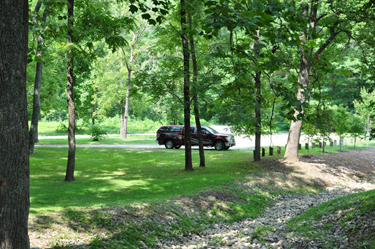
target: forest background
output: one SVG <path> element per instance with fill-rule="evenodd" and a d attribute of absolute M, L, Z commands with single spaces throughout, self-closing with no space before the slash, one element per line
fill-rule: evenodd
<path fill-rule="evenodd" d="M 103 1 L 75 1 L 74 34 L 77 41 L 70 46 L 66 41 L 66 14 L 62 11 L 66 3 L 44 2 L 44 10 L 41 1 L 34 1 L 31 6 L 33 22 L 29 36 L 28 91 L 29 105 L 28 112 L 31 121 L 33 110 L 32 101 L 37 72 L 37 63 L 43 63 L 42 86 L 40 90 L 40 119 L 46 121 L 59 121 L 58 131 L 67 130 L 68 111 L 66 99 L 66 79 L 67 51 L 73 47 L 75 52 L 74 64 L 75 82 L 74 90 L 75 108 L 78 124 L 77 130 L 87 130 L 94 125 L 105 128 L 105 132 L 127 134 L 126 123 L 144 121 L 148 127 L 144 132 L 154 132 L 162 124 L 184 124 L 183 80 L 184 76 L 182 55 L 179 3 L 173 1 L 167 6 L 154 5 L 159 1 L 149 1 L 148 6 L 122 2 L 118 3 Z M 305 24 L 303 18 L 298 18 L 298 3 L 253 1 L 250 6 L 243 5 L 242 23 L 234 21 L 235 5 L 220 5 L 223 20 L 215 19 L 219 4 L 215 5 L 215 1 L 208 1 L 205 5 L 200 0 L 189 4 L 189 35 L 195 38 L 195 52 L 199 76 L 191 83 L 194 90 L 190 97 L 198 96 L 199 115 L 204 124 L 223 124 L 233 126 L 236 132 L 255 134 L 256 85 L 252 76 L 257 70 L 265 72 L 261 75 L 261 128 L 263 132 L 288 131 L 294 108 L 300 108 L 301 104 L 295 96 L 295 89 L 298 84 L 298 68 L 300 39 L 298 34 L 301 30 L 290 30 L 293 26 Z M 308 108 L 306 120 L 313 117 L 310 123 L 319 130 L 319 124 L 326 123 L 324 129 L 334 129 L 328 112 L 343 106 L 348 113 L 348 117 L 359 114 L 364 125 L 368 126 L 373 113 L 368 118 L 358 104 L 370 98 L 374 86 L 372 38 L 364 20 L 347 20 L 352 30 L 344 30 L 344 24 L 340 24 L 341 31 L 322 55 L 314 58 L 315 66 L 311 73 L 312 83 L 305 89 Z M 315 37 L 304 44 L 308 49 L 321 46 L 334 23 L 323 23 Z M 324 12 L 335 11 L 339 14 L 347 9 L 337 3 L 328 1 L 320 7 L 323 16 Z M 260 33 L 246 34 L 249 27 L 258 29 L 257 17 L 264 23 Z M 116 129 L 109 129 L 103 126 L 111 119 L 119 124 Z M 257 7 L 257 11 L 251 12 L 249 7 Z M 304 131 L 309 129 L 306 121 Z M 371 105 L 363 108 L 373 109 Z M 349 119 L 342 117 L 342 122 Z M 363 0 L 362 7 L 367 4 Z M 228 27 L 229 21 L 233 27 Z"/>

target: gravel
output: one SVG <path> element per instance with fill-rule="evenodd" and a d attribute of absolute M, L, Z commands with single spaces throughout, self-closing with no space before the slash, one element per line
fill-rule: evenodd
<path fill-rule="evenodd" d="M 223 223 L 213 224 L 211 228 L 206 230 L 199 234 L 194 234 L 176 239 L 163 241 L 159 246 L 162 248 L 179 248 L 183 249 L 198 248 L 256 248 L 260 249 L 273 248 L 325 248 L 323 238 L 312 240 L 298 236 L 294 234 L 286 228 L 286 224 L 290 219 L 303 213 L 309 208 L 340 197 L 350 194 L 375 189 L 374 178 L 375 161 L 374 159 L 375 151 L 373 147 L 371 150 L 367 151 L 344 153 L 337 155 L 327 155 L 324 157 L 309 157 L 308 162 L 299 162 L 300 169 L 306 170 L 309 174 L 314 176 L 318 179 L 324 179 L 324 183 L 327 187 L 322 191 L 317 194 L 306 194 L 306 193 L 281 196 L 275 200 L 272 206 L 265 210 L 264 214 L 258 218 L 243 220 L 230 225 Z M 354 221 L 352 225 L 348 224 L 343 227 L 339 225 L 334 226 L 327 238 L 339 248 L 353 248 L 349 240 L 345 235 L 350 227 L 363 227 L 362 231 L 370 228 L 375 232 L 375 214 L 370 214 L 360 220 Z M 325 221 L 337 222 L 338 214 L 331 214 L 330 217 L 325 217 Z M 318 232 L 320 228 L 325 225 L 321 221 L 314 225 L 317 231 L 310 231 L 311 233 Z M 362 173 L 366 170 L 366 174 Z"/>
<path fill-rule="evenodd" d="M 274 205 L 267 209 L 263 215 L 255 219 L 247 219 L 230 225 L 224 224 L 214 224 L 211 229 L 207 229 L 199 235 L 195 234 L 187 237 L 180 237 L 179 240 L 164 241 L 161 246 L 163 248 L 221 248 L 295 248 L 321 248 L 317 242 L 313 241 L 307 241 L 292 235 L 285 227 L 287 221 L 296 216 L 300 215 L 309 208 L 337 198 L 352 193 L 374 189 L 375 185 L 368 183 L 363 183 L 345 188 L 330 188 L 323 191 L 318 194 L 308 194 L 288 195 L 282 196 L 275 201 Z M 264 235 L 260 240 L 256 235 L 261 227 L 274 228 L 268 230 L 264 240 Z M 337 226 L 337 231 L 333 231 L 334 240 L 341 240 L 341 230 Z M 348 248 L 347 239 L 342 240 L 342 248 Z"/>

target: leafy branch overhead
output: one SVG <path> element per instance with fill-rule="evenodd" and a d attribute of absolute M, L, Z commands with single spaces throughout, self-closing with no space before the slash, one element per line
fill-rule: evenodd
<path fill-rule="evenodd" d="M 143 13 L 141 15 L 143 19 L 147 20 L 150 25 L 154 25 L 161 24 L 165 18 L 165 17 L 168 13 L 169 6 L 170 2 L 169 0 L 152 0 L 152 6 L 148 6 L 147 4 L 142 1 L 138 0 L 131 0 L 129 1 L 130 3 L 129 10 L 134 14 L 138 12 L 139 12 Z"/>

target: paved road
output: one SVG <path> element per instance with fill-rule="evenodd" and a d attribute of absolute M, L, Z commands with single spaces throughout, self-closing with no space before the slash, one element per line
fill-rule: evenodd
<path fill-rule="evenodd" d="M 286 144 L 288 133 L 279 133 L 273 135 L 271 139 L 270 136 L 262 136 L 261 140 L 262 146 L 267 146 L 267 147 L 271 144 L 275 146 L 283 146 Z M 157 148 L 164 148 L 164 146 L 156 144 L 128 145 L 99 145 L 101 144 L 93 145 L 83 145 L 77 144 L 76 147 L 91 147 L 114 148 L 144 148 L 148 149 Z M 255 136 L 244 137 L 246 136 L 235 136 L 236 146 L 230 149 L 243 149 L 250 148 L 254 147 L 255 140 Z M 220 133 L 231 133 L 229 126 L 211 126 Z M 68 146 L 67 144 L 61 145 L 47 145 L 37 144 L 36 147 L 60 147 L 67 148 Z M 67 138 L 67 136 L 43 136 L 38 138 L 41 140 L 46 139 L 63 138 Z M 156 134 L 128 134 L 131 136 L 154 135 Z M 76 135 L 76 137 L 90 137 L 90 135 Z M 113 134 L 107 136 L 119 136 Z M 197 146 L 192 148 L 198 148 Z"/>
<path fill-rule="evenodd" d="M 287 142 L 288 133 L 275 133 L 271 136 L 269 135 L 265 135 L 261 137 L 261 146 L 265 147 L 274 146 L 285 146 Z M 82 145 L 78 144 L 77 147 L 91 147 L 114 148 L 144 148 L 148 149 L 157 148 L 164 148 L 164 146 L 159 145 L 155 144 L 129 145 Z M 230 149 L 238 149 L 255 148 L 255 136 L 235 136 L 236 146 Z M 226 133 L 231 134 L 230 127 L 226 126 L 211 126 L 220 133 Z M 68 145 L 43 145 L 37 144 L 36 147 L 68 147 Z M 41 140 L 45 138 L 67 138 L 67 136 L 48 136 L 44 137 L 40 137 Z M 154 134 L 129 134 L 130 136 L 156 135 Z M 91 137 L 88 135 L 76 135 L 76 137 Z M 302 134 L 301 143 L 305 143 L 305 138 Z M 119 136 L 117 135 L 107 135 L 110 136 Z M 192 148 L 197 148 L 196 146 Z M 335 139 L 339 140 L 336 138 L 332 138 Z"/>

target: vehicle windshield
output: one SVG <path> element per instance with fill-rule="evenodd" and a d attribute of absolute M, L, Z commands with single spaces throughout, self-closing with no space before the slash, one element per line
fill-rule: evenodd
<path fill-rule="evenodd" d="M 214 129 L 210 127 L 204 127 L 205 129 L 209 131 L 209 132 L 214 134 L 218 134 L 218 132 Z"/>

